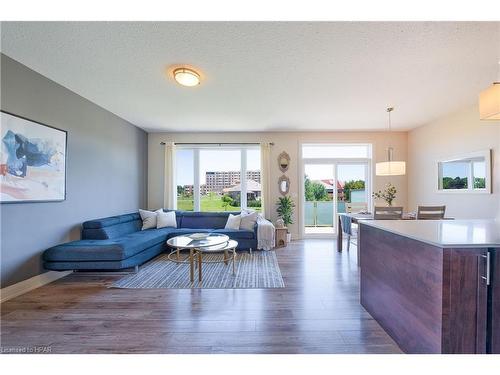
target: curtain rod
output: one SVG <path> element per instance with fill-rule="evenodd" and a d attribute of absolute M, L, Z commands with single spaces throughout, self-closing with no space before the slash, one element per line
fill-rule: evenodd
<path fill-rule="evenodd" d="M 240 143 L 242 142 L 236 143 L 227 143 L 229 142 L 221 143 L 205 143 L 207 142 L 201 143 L 192 142 L 186 143 L 180 143 L 174 142 L 175 145 L 221 145 L 219 146 L 226 145 L 258 145 L 262 144 L 257 142 L 251 143 Z M 162 141 L 163 142 L 160 142 L 161 145 L 165 145 L 167 143 Z M 272 142 L 268 143 L 273 146 L 275 144 Z"/>

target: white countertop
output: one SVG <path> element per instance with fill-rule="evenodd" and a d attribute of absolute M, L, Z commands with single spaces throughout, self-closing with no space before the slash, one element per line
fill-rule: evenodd
<path fill-rule="evenodd" d="M 446 248 L 451 247 L 467 248 L 476 247 L 500 247 L 500 222 L 493 220 L 361 220 L 362 224 L 378 228 L 390 232 L 433 245 Z"/>

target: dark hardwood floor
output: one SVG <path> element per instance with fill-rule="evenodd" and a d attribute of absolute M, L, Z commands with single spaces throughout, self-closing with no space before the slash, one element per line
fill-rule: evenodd
<path fill-rule="evenodd" d="M 19 347 L 50 346 L 52 353 L 401 353 L 394 342 L 359 304 L 359 281 L 355 246 L 349 252 L 337 253 L 335 240 L 305 240 L 294 242 L 284 249 L 277 249 L 279 263 L 286 285 L 284 289 L 192 290 L 174 289 L 108 289 L 107 285 L 118 276 L 72 275 L 1 304 L 1 344 L 2 348 Z"/>

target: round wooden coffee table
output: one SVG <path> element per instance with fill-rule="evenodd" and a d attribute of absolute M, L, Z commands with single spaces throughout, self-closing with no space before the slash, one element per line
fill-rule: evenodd
<path fill-rule="evenodd" d="M 189 263 L 190 267 L 190 279 L 192 283 L 194 279 L 195 257 L 198 265 L 199 278 L 200 282 L 202 279 L 202 274 L 203 252 L 224 252 L 224 257 L 222 261 L 226 264 L 229 260 L 227 252 L 232 251 L 233 265 L 233 273 L 234 271 L 234 261 L 236 257 L 236 252 L 237 242 L 229 239 L 228 235 L 212 233 L 204 237 L 199 239 L 192 235 L 181 235 L 167 239 L 167 245 L 174 249 L 168 254 L 168 259 L 174 262 L 181 263 Z M 183 250 L 189 250 L 189 254 L 186 258 L 182 259 L 179 253 Z"/>
<path fill-rule="evenodd" d="M 198 273 L 199 281 L 202 282 L 202 263 L 224 263 L 226 266 L 230 260 L 232 263 L 232 271 L 235 276 L 235 264 L 237 256 L 236 249 L 238 245 L 238 242 L 234 240 L 230 240 L 226 243 L 209 247 L 199 248 L 195 249 L 195 253 L 197 258 L 198 266 Z M 209 261 L 203 260 L 203 254 L 212 253 L 222 253 L 223 251 L 223 256 L 222 260 L 213 260 Z"/>

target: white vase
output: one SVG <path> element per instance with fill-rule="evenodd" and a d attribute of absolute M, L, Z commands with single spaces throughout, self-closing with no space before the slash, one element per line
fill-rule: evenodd
<path fill-rule="evenodd" d="M 275 224 L 276 228 L 284 228 L 284 223 L 283 219 L 279 218 L 277 219 Z"/>
<path fill-rule="evenodd" d="M 287 243 L 290 243 L 291 241 L 291 233 L 287 233 Z"/>

